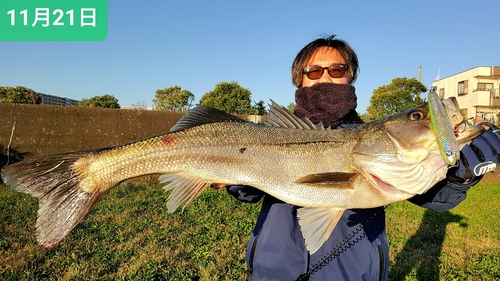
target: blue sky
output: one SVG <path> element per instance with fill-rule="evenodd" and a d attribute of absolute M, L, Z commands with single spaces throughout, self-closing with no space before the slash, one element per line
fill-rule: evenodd
<path fill-rule="evenodd" d="M 0 86 L 25 86 L 40 92 L 79 100 L 99 95 L 110 94 L 117 98 L 121 106 L 128 106 L 140 102 L 151 106 L 156 90 L 176 85 L 193 92 L 196 104 L 206 92 L 213 90 L 216 84 L 225 81 L 235 81 L 252 92 L 252 101 L 272 99 L 285 106 L 294 101 L 295 87 L 291 84 L 290 71 L 292 60 L 302 47 L 322 34 L 335 34 L 349 43 L 358 54 L 361 71 L 355 84 L 358 100 L 358 112 L 365 112 L 373 91 L 380 86 L 388 84 L 396 77 L 418 77 L 418 65 L 422 65 L 422 82 L 429 87 L 439 73 L 442 78 L 479 66 L 500 65 L 500 1 L 486 0 L 360 1 L 218 1 L 179 1 L 151 0 L 147 1 L 109 0 L 108 15 L 109 26 L 107 39 L 101 42 L 0 42 Z"/>

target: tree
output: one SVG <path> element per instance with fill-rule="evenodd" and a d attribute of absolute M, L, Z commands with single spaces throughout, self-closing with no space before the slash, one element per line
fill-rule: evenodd
<path fill-rule="evenodd" d="M 40 99 L 37 93 L 31 89 L 29 89 L 28 102 L 28 103 L 35 104 L 40 103 Z"/>
<path fill-rule="evenodd" d="M 18 86 L 14 87 L 5 86 L 0 88 L 0 103 L 23 103 L 36 104 L 40 104 L 41 99 L 36 92 L 31 89 L 22 86 Z"/>
<path fill-rule="evenodd" d="M 85 99 L 85 98 L 80 101 L 79 102 L 79 106 L 86 107 L 91 107 L 112 108 L 120 108 L 120 106 L 117 99 L 114 96 L 107 94 L 100 96 L 95 96 L 91 98 Z"/>
<path fill-rule="evenodd" d="M 215 89 L 207 93 L 202 97 L 200 101 L 200 105 L 208 106 L 222 110 L 229 113 L 236 114 L 256 114 L 257 110 L 251 105 L 251 91 L 241 86 L 236 82 L 221 82 L 215 86 Z"/>
<path fill-rule="evenodd" d="M 147 109 L 148 107 L 147 102 L 144 100 L 140 101 L 138 100 L 137 102 L 132 104 L 131 107 L 135 109 Z"/>
<path fill-rule="evenodd" d="M 255 108 L 257 112 L 256 114 L 261 115 L 267 114 L 266 106 L 264 101 L 262 100 L 260 100 L 260 101 L 256 103 L 254 101 L 254 108 Z"/>
<path fill-rule="evenodd" d="M 368 122 L 373 120 L 370 117 L 368 113 L 363 113 L 358 115 L 360 116 L 359 117 L 365 122 Z"/>
<path fill-rule="evenodd" d="M 156 90 L 155 98 L 153 100 L 153 106 L 156 110 L 175 111 L 185 111 L 192 107 L 194 99 L 194 95 L 190 91 L 186 90 L 182 90 L 179 86 L 170 87 Z"/>
<path fill-rule="evenodd" d="M 420 82 L 415 78 L 407 79 L 409 78 L 394 78 L 391 84 L 381 86 L 374 91 L 372 96 L 370 99 L 370 104 L 367 109 L 368 116 L 371 120 L 395 114 L 416 106 L 422 104 L 425 100 L 420 97 L 421 93 L 427 92 L 427 87 Z"/>
<path fill-rule="evenodd" d="M 286 108 L 292 113 L 295 111 L 295 104 L 292 102 L 290 102 L 287 106 Z"/>

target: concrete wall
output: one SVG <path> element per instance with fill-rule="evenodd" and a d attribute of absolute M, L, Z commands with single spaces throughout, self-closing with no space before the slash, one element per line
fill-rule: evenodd
<path fill-rule="evenodd" d="M 130 109 L 110 109 L 67 106 L 56 106 L 0 103 L 0 168 L 7 164 L 7 150 L 10 141 L 9 158 L 11 163 L 21 160 L 25 160 L 40 156 L 66 152 L 121 145 L 132 141 L 167 132 L 185 113 Z"/>

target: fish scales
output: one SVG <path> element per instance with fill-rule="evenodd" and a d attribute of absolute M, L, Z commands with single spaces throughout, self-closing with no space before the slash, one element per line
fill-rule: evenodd
<path fill-rule="evenodd" d="M 269 127 L 247 123 L 226 122 L 208 124 L 138 142 L 122 147 L 104 151 L 81 159 L 75 163 L 75 170 L 85 170 L 88 166 L 88 171 L 80 180 L 84 189 L 90 192 L 99 187 L 102 193 L 123 180 L 146 174 L 179 173 L 185 176 L 201 178 L 208 182 L 232 182 L 236 184 L 256 184 L 255 179 L 260 179 L 261 187 L 268 193 L 275 194 L 289 188 L 290 198 L 298 198 L 297 193 L 304 193 L 303 186 L 293 185 L 293 179 L 310 174 L 345 169 L 346 165 L 345 152 L 356 144 L 355 130 L 350 130 L 342 134 L 336 134 L 332 131 L 308 131 Z M 310 186 L 309 194 L 317 201 L 327 199 L 328 192 Z M 307 205 L 306 201 L 295 200 L 297 205 Z M 86 176 L 93 173 L 92 179 Z M 118 156 L 121 161 L 116 161 Z"/>

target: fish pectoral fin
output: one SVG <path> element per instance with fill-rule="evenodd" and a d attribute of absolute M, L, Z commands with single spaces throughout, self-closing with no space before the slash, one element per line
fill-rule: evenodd
<path fill-rule="evenodd" d="M 167 204 L 167 208 L 170 213 L 172 213 L 184 202 L 186 202 L 184 207 L 196 199 L 209 185 L 207 182 L 194 178 L 185 176 L 178 174 L 166 174 L 160 176 L 158 180 L 162 183 L 169 182 L 164 188 L 166 192 L 167 191 L 173 190 L 168 199 Z"/>
<path fill-rule="evenodd" d="M 314 208 L 305 207 L 297 209 L 298 222 L 301 227 L 301 231 L 304 238 L 307 250 L 312 254 L 316 252 L 330 236 L 332 232 L 345 210 L 337 208 Z"/>
<path fill-rule="evenodd" d="M 353 188 L 355 180 L 358 174 L 354 173 L 333 172 L 329 173 L 325 173 L 311 174 L 300 178 L 295 181 L 296 183 L 312 185 L 318 187 L 328 187 L 348 189 Z"/>

